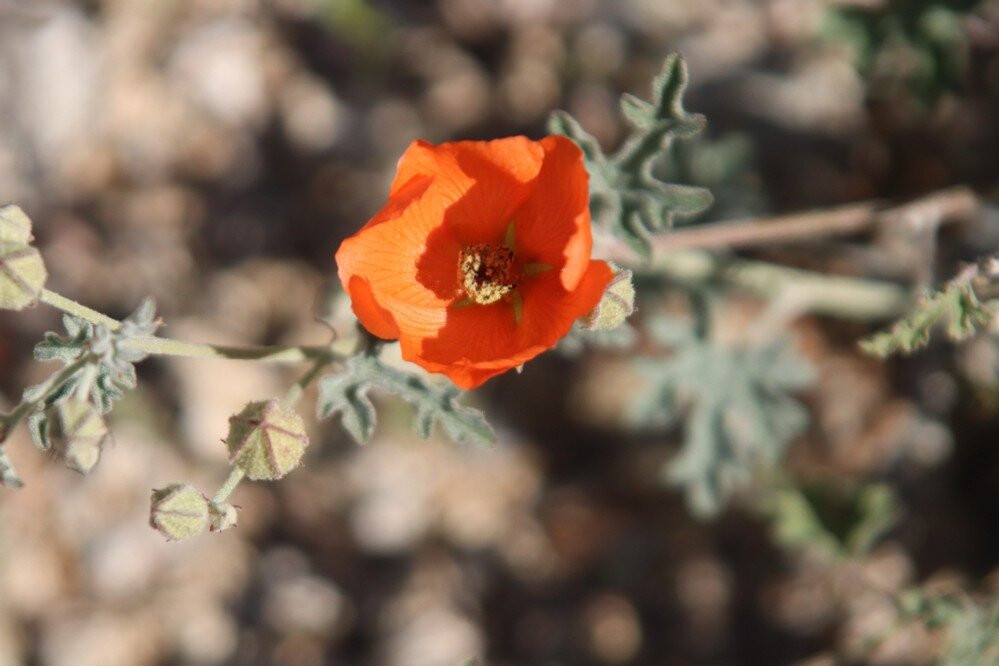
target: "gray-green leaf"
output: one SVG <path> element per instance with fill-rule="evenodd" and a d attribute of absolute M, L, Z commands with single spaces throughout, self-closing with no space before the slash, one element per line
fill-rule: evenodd
<path fill-rule="evenodd" d="M 340 412 L 344 426 L 358 442 L 363 443 L 370 438 L 376 423 L 376 412 L 368 394 L 371 389 L 377 388 L 396 395 L 411 405 L 415 409 L 414 427 L 423 438 L 429 437 L 435 422 L 440 424 L 445 433 L 455 441 L 489 444 L 494 440 L 494 433 L 479 410 L 467 407 L 457 402 L 462 392 L 453 386 L 435 383 L 422 376 L 391 368 L 372 355 L 361 355 L 350 358 L 341 372 L 323 377 L 319 382 L 318 416 L 323 419 Z"/>

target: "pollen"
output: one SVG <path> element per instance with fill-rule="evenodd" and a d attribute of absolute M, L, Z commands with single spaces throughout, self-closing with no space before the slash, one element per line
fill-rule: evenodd
<path fill-rule="evenodd" d="M 467 247 L 461 252 L 458 267 L 460 285 L 468 299 L 477 304 L 484 305 L 499 301 L 516 287 L 518 280 L 513 249 L 505 245 L 479 244 Z"/>

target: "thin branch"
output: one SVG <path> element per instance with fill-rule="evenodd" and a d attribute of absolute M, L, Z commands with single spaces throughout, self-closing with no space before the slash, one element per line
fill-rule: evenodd
<path fill-rule="evenodd" d="M 698 282 L 716 280 L 734 288 L 768 299 L 790 298 L 800 311 L 865 321 L 886 319 L 904 312 L 911 302 L 909 290 L 891 283 L 844 276 L 833 276 L 757 261 L 723 258 L 702 250 L 685 250 L 661 254 L 647 266 L 630 266 L 637 274 L 663 275 L 680 282 Z"/>
<path fill-rule="evenodd" d="M 684 249 L 736 248 L 809 241 L 834 236 L 850 235 L 880 224 L 895 224 L 906 223 L 916 226 L 934 225 L 973 218 L 979 212 L 980 200 L 969 187 L 959 186 L 931 194 L 899 206 L 889 207 L 883 202 L 874 201 L 851 204 L 829 209 L 767 218 L 727 222 L 678 230 L 654 238 L 652 242 L 655 252 L 663 252 Z"/>
<path fill-rule="evenodd" d="M 343 355 L 333 349 L 331 345 L 311 346 L 228 346 L 185 342 L 157 336 L 143 336 L 124 341 L 124 347 L 146 352 L 151 355 L 178 356 L 196 358 L 266 361 L 270 362 L 293 363 Z M 45 288 L 40 295 L 40 301 L 69 314 L 117 332 L 123 324 L 117 320 Z M 338 345 L 352 345 L 352 341 L 338 341 Z"/>
<path fill-rule="evenodd" d="M 294 363 L 336 356 L 335 352 L 328 346 L 228 346 L 186 342 L 155 336 L 133 338 L 125 341 L 122 346 L 132 349 L 143 351 L 151 355 L 176 356 L 195 358 L 236 360 L 247 360 L 288 363 Z"/>

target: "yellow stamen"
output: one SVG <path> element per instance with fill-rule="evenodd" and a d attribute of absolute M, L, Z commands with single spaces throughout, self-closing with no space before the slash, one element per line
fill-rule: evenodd
<path fill-rule="evenodd" d="M 515 268 L 514 254 L 512 249 L 504 245 L 478 244 L 464 249 L 459 257 L 459 281 L 465 294 L 472 302 L 483 305 L 497 302 L 513 290 L 518 280 Z"/>

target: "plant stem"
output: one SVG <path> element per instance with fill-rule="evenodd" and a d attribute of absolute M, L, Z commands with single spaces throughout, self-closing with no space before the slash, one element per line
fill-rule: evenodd
<path fill-rule="evenodd" d="M 117 320 L 54 292 L 44 288 L 39 297 L 40 301 L 72 315 L 86 320 L 92 323 L 104 325 L 113 331 L 120 329 L 122 324 Z"/>
<path fill-rule="evenodd" d="M 32 401 L 22 401 L 9 413 L 0 415 L 0 443 L 4 442 L 8 434 L 22 421 L 39 407 L 51 394 L 57 390 L 78 371 L 91 361 L 90 355 L 85 355 L 71 364 L 66 366 L 57 374 L 47 380 L 49 385 L 40 397 Z"/>
<path fill-rule="evenodd" d="M 661 275 L 682 282 L 701 282 L 709 280 L 718 280 L 732 287 L 761 297 L 773 299 L 793 292 L 795 305 L 800 311 L 860 320 L 875 320 L 889 318 L 903 312 L 911 302 L 909 291 L 899 286 L 885 282 L 841 276 L 829 276 L 760 261 L 720 258 L 706 251 L 686 250 L 662 254 L 646 267 L 632 266 L 637 274 Z"/>
<path fill-rule="evenodd" d="M 294 363 L 337 355 L 331 346 L 230 346 L 186 342 L 155 336 L 144 336 L 130 339 L 124 342 L 125 347 L 141 351 L 151 355 L 178 356 L 196 358 L 266 361 L 271 362 Z M 46 289 L 41 292 L 40 300 L 62 311 L 95 324 L 104 325 L 114 332 L 122 327 L 121 322 L 52 291 Z"/>
<path fill-rule="evenodd" d="M 318 358 L 310 369 L 294 384 L 289 388 L 282 399 L 281 404 L 284 408 L 292 408 L 302 396 L 307 387 L 315 380 L 328 365 L 337 358 L 331 355 Z"/>
<path fill-rule="evenodd" d="M 239 467 L 233 467 L 226 481 L 213 497 L 211 502 L 216 505 L 222 505 L 228 498 L 245 476 L 245 472 Z"/>
<path fill-rule="evenodd" d="M 697 248 L 726 248 L 747 247 L 806 241 L 832 236 L 853 234 L 881 223 L 892 224 L 931 225 L 969 219 L 977 214 L 980 204 L 978 197 L 970 188 L 961 186 L 936 192 L 901 205 L 888 208 L 882 202 L 872 201 L 850 204 L 825 210 L 797 213 L 770 218 L 724 222 L 685 229 L 678 229 L 670 233 L 653 238 L 654 249 L 658 252 Z"/>
<path fill-rule="evenodd" d="M 322 371 L 328 365 L 338 358 L 328 351 L 325 355 L 318 357 L 312 367 L 294 384 L 288 389 L 281 402 L 282 407 L 290 409 L 301 397 L 308 386 Z M 246 475 L 241 467 L 233 467 L 225 483 L 212 498 L 211 503 L 220 507 L 228 498 Z"/>
<path fill-rule="evenodd" d="M 133 338 L 125 341 L 123 347 L 143 351 L 151 355 L 176 356 L 195 358 L 238 360 L 255 360 L 273 362 L 292 363 L 327 357 L 335 354 L 329 346 L 228 346 L 186 342 L 155 336 Z"/>

